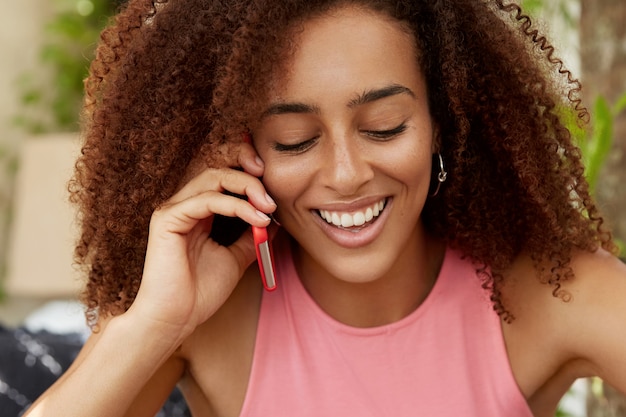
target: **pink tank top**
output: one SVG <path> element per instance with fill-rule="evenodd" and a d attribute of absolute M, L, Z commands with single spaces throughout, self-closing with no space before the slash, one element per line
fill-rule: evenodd
<path fill-rule="evenodd" d="M 451 417 L 533 417 L 531 412 L 513 377 L 504 344 L 499 317 L 495 314 L 473 266 L 451 250 L 447 251 L 437 282 L 426 300 L 411 314 L 395 323 L 375 328 L 354 328 L 338 322 L 323 312 L 302 286 L 293 264 L 288 240 L 280 236 L 274 243 L 278 282 L 278 290 L 263 294 L 251 375 L 241 417 L 401 417 L 408 416 Z"/>

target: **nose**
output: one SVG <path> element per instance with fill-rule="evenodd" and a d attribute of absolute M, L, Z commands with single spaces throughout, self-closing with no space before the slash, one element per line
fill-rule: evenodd
<path fill-rule="evenodd" d="M 322 180 L 325 186 L 333 190 L 341 196 L 351 196 L 356 195 L 363 186 L 373 179 L 374 173 L 371 158 L 363 143 L 359 143 L 359 138 L 348 134 L 329 138 L 326 142 L 327 148 L 324 153 L 326 157 L 321 168 L 321 174 Z"/>

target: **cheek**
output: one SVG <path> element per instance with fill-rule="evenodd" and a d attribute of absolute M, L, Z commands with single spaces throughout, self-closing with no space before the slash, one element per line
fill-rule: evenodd
<path fill-rule="evenodd" d="M 430 180 L 432 161 L 431 153 L 427 152 L 416 152 L 413 158 L 407 158 L 398 162 L 396 165 L 398 175 L 403 176 L 407 183 L 411 183 L 414 185 L 428 184 Z"/>
<path fill-rule="evenodd" d="M 275 161 L 269 160 L 265 161 L 265 170 L 262 181 L 268 192 L 276 202 L 279 208 L 288 204 L 290 200 L 294 199 L 300 192 L 306 188 L 306 182 L 307 174 L 304 168 L 306 164 L 297 164 L 286 161 Z"/>
<path fill-rule="evenodd" d="M 420 144 L 418 139 L 407 144 L 407 146 L 402 146 L 380 154 L 377 159 L 379 168 L 384 171 L 387 175 L 404 184 L 412 190 L 416 188 L 423 188 L 427 189 L 430 180 L 432 161 L 432 155 L 429 142 Z"/>

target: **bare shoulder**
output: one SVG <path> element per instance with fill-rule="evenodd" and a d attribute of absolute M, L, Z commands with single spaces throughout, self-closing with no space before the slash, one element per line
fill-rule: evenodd
<path fill-rule="evenodd" d="M 593 252 L 577 252 L 573 254 L 571 264 L 575 276 L 562 284 L 561 298 L 553 296 L 553 288 L 540 282 L 532 262 L 528 257 L 520 256 L 506 276 L 506 283 L 503 289 L 504 303 L 516 318 L 512 324 L 502 326 L 513 372 L 521 388 L 529 399 L 537 395 L 545 397 L 547 391 L 552 397 L 550 402 L 562 394 L 576 378 L 594 375 L 599 376 L 620 390 L 626 392 L 626 271 L 626 265 L 617 258 L 604 250 Z"/>
<path fill-rule="evenodd" d="M 571 262 L 576 277 L 567 285 L 572 294 L 572 299 L 563 310 L 569 314 L 564 319 L 571 330 L 567 339 L 575 353 L 589 362 L 595 375 L 599 376 L 626 394 L 626 264 L 605 251 L 600 250 L 594 253 L 577 253 Z"/>
<path fill-rule="evenodd" d="M 187 363 L 187 370 L 179 385 L 184 393 L 194 415 L 237 415 L 245 397 L 252 361 L 262 291 L 262 287 L 257 267 L 253 265 L 246 273 L 229 299 L 209 320 L 197 328 L 182 346 L 181 353 Z M 209 414 L 206 410 L 212 410 Z"/>

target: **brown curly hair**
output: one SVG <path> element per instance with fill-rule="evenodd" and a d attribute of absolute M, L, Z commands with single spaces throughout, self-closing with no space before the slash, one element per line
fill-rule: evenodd
<path fill-rule="evenodd" d="M 499 314 L 508 314 L 500 299 L 499 282 L 504 279 L 500 273 L 523 251 L 532 255 L 543 281 L 552 286 L 555 296 L 562 296 L 561 282 L 571 277 L 570 259 L 573 249 L 594 250 L 600 247 L 616 250 L 589 193 L 579 153 L 562 119 L 573 111 L 582 121 L 588 116 L 577 97 L 580 85 L 553 55 L 553 47 L 537 32 L 516 4 L 482 0 L 201 0 L 173 1 L 130 0 L 101 35 L 101 40 L 87 80 L 83 122 L 84 145 L 70 189 L 73 201 L 79 205 L 82 233 L 76 249 L 76 259 L 89 273 L 83 300 L 92 314 L 119 314 L 128 309 L 139 289 L 151 213 L 173 194 L 185 176 L 189 164 L 200 155 L 211 165 L 221 165 L 220 146 L 241 140 L 241 133 L 254 125 L 270 77 L 293 50 L 292 35 L 304 21 L 342 5 L 355 5 L 384 13 L 400 21 L 416 35 L 420 65 L 428 83 L 431 114 L 440 129 L 440 146 L 449 176 L 438 196 L 428 199 L 422 215 L 428 230 L 462 251 L 478 265 Z"/>

